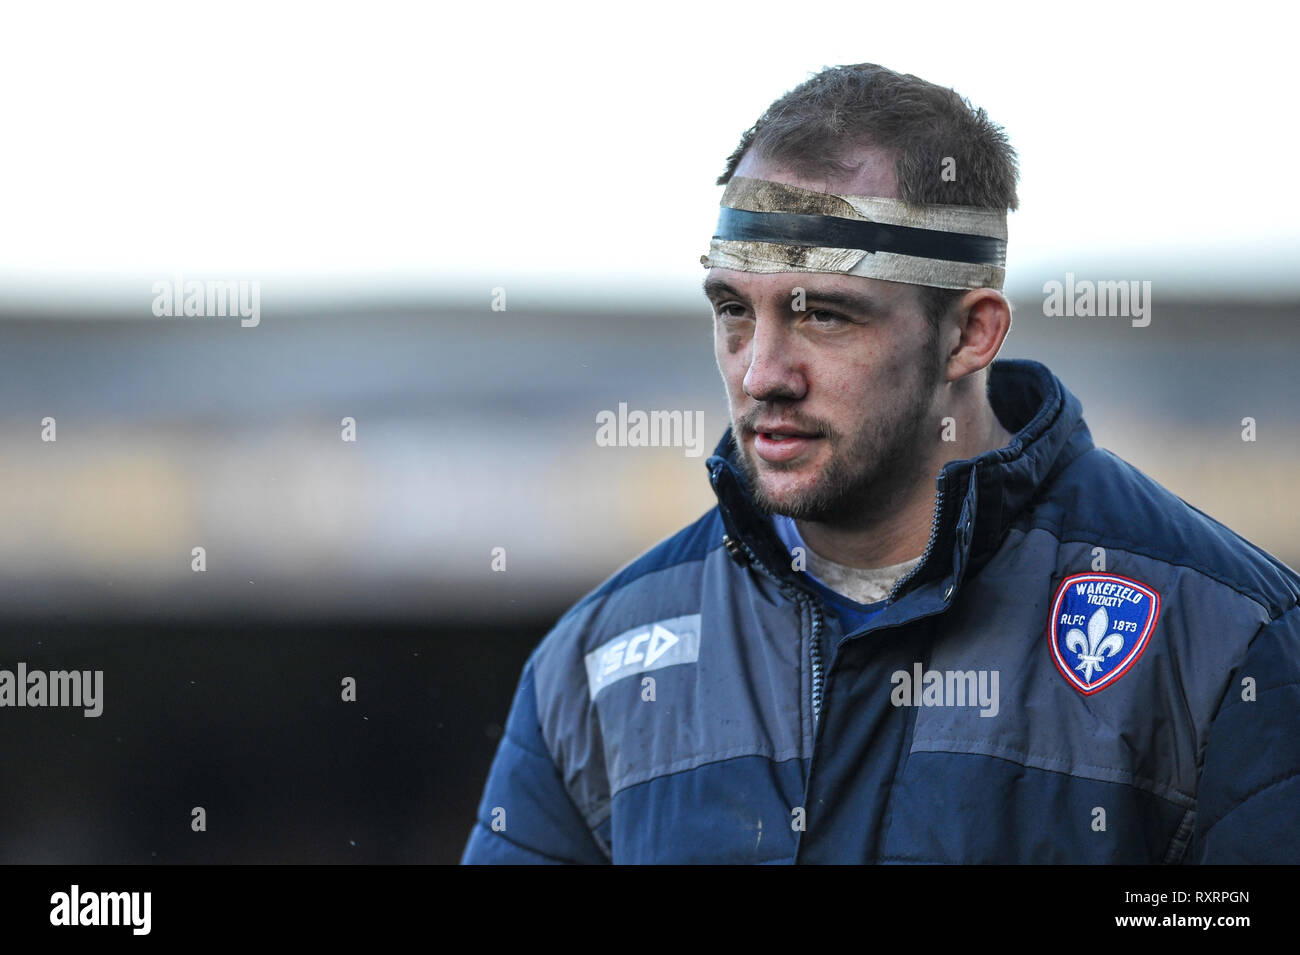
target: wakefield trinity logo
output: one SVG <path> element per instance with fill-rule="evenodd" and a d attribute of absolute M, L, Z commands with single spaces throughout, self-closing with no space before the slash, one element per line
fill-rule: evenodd
<path fill-rule="evenodd" d="M 1048 635 L 1052 657 L 1063 676 L 1080 692 L 1090 695 L 1114 683 L 1133 665 L 1145 649 L 1159 614 L 1160 598 L 1154 590 L 1136 581 L 1113 574 L 1085 573 L 1071 576 L 1062 581 L 1053 603 Z"/>

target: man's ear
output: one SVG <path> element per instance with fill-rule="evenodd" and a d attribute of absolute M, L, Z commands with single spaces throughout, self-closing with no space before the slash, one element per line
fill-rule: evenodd
<path fill-rule="evenodd" d="M 952 383 L 988 366 L 995 358 L 1003 343 L 1011 325 L 1011 307 L 1006 298 L 993 288 L 974 289 L 964 295 L 952 313 L 956 325 L 957 337 L 947 357 L 947 380 Z"/>

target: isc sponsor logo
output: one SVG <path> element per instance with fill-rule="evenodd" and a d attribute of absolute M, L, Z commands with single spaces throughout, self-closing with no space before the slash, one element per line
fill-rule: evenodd
<path fill-rule="evenodd" d="M 584 656 L 592 700 L 604 688 L 628 676 L 669 666 L 697 662 L 699 650 L 700 614 L 694 614 L 655 622 L 624 631 Z"/>

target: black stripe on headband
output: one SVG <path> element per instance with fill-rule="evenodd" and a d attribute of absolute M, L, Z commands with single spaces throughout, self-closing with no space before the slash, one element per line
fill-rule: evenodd
<path fill-rule="evenodd" d="M 860 250 L 867 252 L 883 252 L 963 263 L 1004 266 L 1006 241 L 997 238 L 817 215 L 749 211 L 723 206 L 720 212 L 715 239 L 764 242 L 786 245 Z"/>

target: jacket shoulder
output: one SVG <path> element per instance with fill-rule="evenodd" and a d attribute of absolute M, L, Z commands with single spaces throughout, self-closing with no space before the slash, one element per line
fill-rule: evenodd
<path fill-rule="evenodd" d="M 611 797 L 601 725 L 594 702 L 595 691 L 589 664 L 598 648 L 617 644 L 659 622 L 676 634 L 698 629 L 703 587 L 702 563 L 722 544 L 723 524 L 716 506 L 690 525 L 655 546 L 620 569 L 570 608 L 540 642 L 529 659 L 535 678 L 536 716 L 541 737 L 561 776 L 566 790 L 593 832 L 608 818 Z"/>
<path fill-rule="evenodd" d="M 701 599 L 701 565 L 711 552 L 722 547 L 724 525 L 716 505 L 684 529 L 665 539 L 619 569 L 565 612 L 534 650 L 532 658 L 539 672 L 539 692 L 552 692 L 580 678 L 585 682 L 584 656 L 597 646 L 626 630 L 657 622 L 698 613 Z"/>
<path fill-rule="evenodd" d="M 1034 524 L 1053 526 L 1062 539 L 1089 541 L 1187 568 L 1217 581 L 1264 606 L 1274 619 L 1300 601 L 1300 576 L 1285 564 L 1190 504 L 1128 462 L 1104 448 L 1093 448 L 1076 458 L 1049 487 L 1035 509 Z"/>

